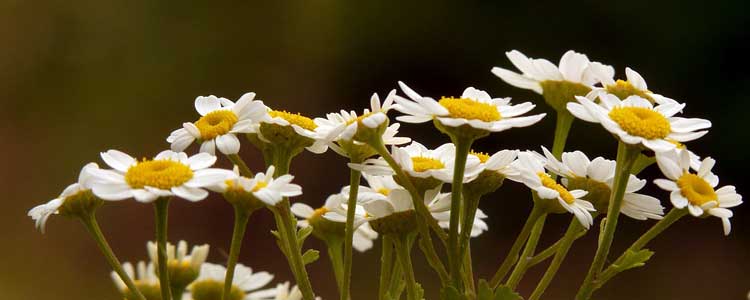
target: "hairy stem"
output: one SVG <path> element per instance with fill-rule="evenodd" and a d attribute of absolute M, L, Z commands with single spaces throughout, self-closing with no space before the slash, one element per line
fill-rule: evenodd
<path fill-rule="evenodd" d="M 235 206 L 234 210 L 235 216 L 233 232 L 230 248 L 229 258 L 228 258 L 223 292 L 222 293 L 222 300 L 227 300 L 230 295 L 231 289 L 233 285 L 234 271 L 238 261 L 243 238 L 244 237 L 247 225 L 250 215 L 248 212 Z"/>

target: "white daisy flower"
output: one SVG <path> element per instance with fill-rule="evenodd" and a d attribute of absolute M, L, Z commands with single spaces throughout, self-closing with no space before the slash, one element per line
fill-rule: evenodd
<path fill-rule="evenodd" d="M 693 151 L 689 150 L 685 144 L 675 141 L 667 140 L 672 143 L 676 146 L 673 150 L 677 151 L 678 156 L 682 155 L 682 152 L 687 152 L 690 158 L 690 167 L 697 170 L 700 166 L 701 162 L 701 157 L 696 154 Z M 669 153 L 670 151 L 664 152 L 655 152 L 655 157 L 657 158 L 665 153 Z"/>
<path fill-rule="evenodd" d="M 182 240 L 178 242 L 177 247 L 171 243 L 167 243 L 167 264 L 170 277 L 170 285 L 184 288 L 198 277 L 201 270 L 201 266 L 206 261 L 209 251 L 209 244 L 204 244 L 196 247 L 195 244 L 188 255 L 188 245 L 186 241 Z M 147 244 L 147 250 L 152 263 L 158 267 L 157 243 L 150 241 Z"/>
<path fill-rule="evenodd" d="M 617 96 L 609 94 L 599 95 L 600 103 L 598 104 L 587 98 L 578 96 L 576 98 L 579 103 L 568 103 L 567 108 L 576 117 L 588 122 L 600 123 L 605 129 L 614 134 L 623 142 L 634 145 L 642 144 L 646 147 L 656 152 L 668 151 L 678 146 L 673 142 L 682 142 L 694 140 L 706 134 L 708 130 L 698 130 L 711 128 L 711 122 L 704 119 L 674 117 L 685 105 L 674 102 L 660 104 L 655 106 L 646 99 L 636 96 L 630 96 L 624 100 L 620 100 Z"/>
<path fill-rule="evenodd" d="M 527 151 L 518 153 L 518 159 L 514 163 L 514 167 L 518 170 L 520 175 L 513 178 L 523 183 L 528 187 L 536 192 L 540 199 L 556 199 L 561 206 L 570 213 L 574 214 L 581 224 L 588 229 L 593 223 L 593 218 L 589 211 L 595 211 L 594 207 L 590 202 L 580 199 L 588 194 L 587 192 L 579 189 L 570 191 L 550 177 L 545 171 L 543 157 L 540 155 L 531 151 Z"/>
<path fill-rule="evenodd" d="M 292 212 L 298 217 L 302 219 L 297 222 L 299 227 L 307 227 L 312 225 L 316 234 L 334 234 L 343 239 L 345 232 L 344 226 L 347 216 L 347 209 L 348 191 L 330 195 L 322 207 L 315 209 L 308 205 L 303 203 L 294 203 L 291 208 Z M 377 239 L 378 235 L 364 220 L 364 211 L 362 207 L 357 205 L 355 211 L 354 229 L 352 244 L 353 248 L 360 252 L 365 252 L 373 247 L 373 240 Z M 327 223 L 329 221 L 334 223 Z"/>
<path fill-rule="evenodd" d="M 217 147 L 221 153 L 229 155 L 238 153 L 240 148 L 240 142 L 236 135 L 240 133 L 247 133 L 252 131 L 253 123 L 261 120 L 266 114 L 266 108 L 262 101 L 254 100 L 255 93 L 246 93 L 235 103 L 227 99 L 214 96 L 197 97 L 195 101 L 195 108 L 202 117 L 194 123 L 189 122 L 183 123 L 183 127 L 172 132 L 167 140 L 171 145 L 172 150 L 176 152 L 182 152 L 196 140 L 201 142 L 200 151 L 214 154 Z"/>
<path fill-rule="evenodd" d="M 318 131 L 325 136 L 327 140 L 332 141 L 340 140 L 351 141 L 357 132 L 360 125 L 370 129 L 376 129 L 385 123 L 388 119 L 387 114 L 393 105 L 396 90 L 392 90 L 387 96 L 385 100 L 382 104 L 377 93 L 373 93 L 370 102 L 371 108 L 364 110 L 361 116 L 358 116 L 356 112 L 341 110 L 340 113 L 333 113 L 327 114 L 326 118 L 316 118 L 315 122 L 318 126 Z M 408 142 L 408 138 L 400 138 L 402 140 L 407 139 L 403 143 Z"/>
<path fill-rule="evenodd" d="M 303 298 L 302 294 L 297 285 L 293 286 L 288 282 L 283 283 L 279 283 L 272 294 L 269 290 L 268 299 L 276 300 L 302 300 Z M 321 297 L 316 297 L 315 300 L 321 300 Z"/>
<path fill-rule="evenodd" d="M 414 140 L 411 144 L 405 147 L 392 146 L 392 154 L 394 159 L 409 176 L 417 178 L 433 178 L 443 182 L 451 183 L 455 165 L 455 146 L 451 143 L 447 143 L 433 150 L 429 149 Z M 369 159 L 363 164 L 348 164 L 353 168 L 372 175 L 394 175 L 393 171 L 383 159 Z M 474 156 L 469 156 L 467 159 L 464 176 L 464 182 L 468 182 L 472 180 L 482 171 L 479 159 Z"/>
<path fill-rule="evenodd" d="M 442 207 L 442 205 L 450 205 L 451 201 L 450 197 L 452 193 L 439 193 L 435 197 L 431 202 L 436 204 L 428 205 L 428 208 L 432 207 L 431 214 L 438 222 L 440 227 L 446 229 L 450 229 L 450 207 L 446 208 Z M 488 217 L 481 209 L 477 209 L 472 226 L 470 234 L 471 237 L 477 237 L 489 229 L 487 223 L 483 220 Z M 461 229 L 462 223 L 459 222 L 459 232 Z"/>
<path fill-rule="evenodd" d="M 285 197 L 294 197 L 302 194 L 302 190 L 301 186 L 291 183 L 295 176 L 287 174 L 274 178 L 275 168 L 272 164 L 265 173 L 261 172 L 255 174 L 254 178 L 248 178 L 240 175 L 237 166 L 225 180 L 208 187 L 212 190 L 220 193 L 224 193 L 230 190 L 240 190 L 251 194 L 257 199 L 268 205 L 274 206 L 278 203 Z"/>
<path fill-rule="evenodd" d="M 599 211 L 606 211 L 614 180 L 616 165 L 615 161 L 597 157 L 591 160 L 581 151 L 568 152 L 562 153 L 562 161 L 557 160 L 546 148 L 542 147 L 546 160 L 546 169 L 562 177 L 561 182 L 568 188 L 573 188 L 585 190 L 589 193 L 585 198 L 597 206 Z M 655 219 L 661 219 L 664 214 L 664 208 L 658 199 L 644 194 L 636 193 L 646 185 L 646 180 L 642 180 L 631 174 L 626 187 L 621 207 L 621 213 L 638 220 Z"/>
<path fill-rule="evenodd" d="M 472 151 L 468 154 L 477 158 L 480 163 L 480 168 L 484 171 L 488 171 L 496 173 L 506 177 L 511 177 L 516 176 L 519 174 L 517 170 L 511 166 L 516 159 L 518 154 L 518 150 L 502 150 L 490 155 L 486 153 Z"/>
<path fill-rule="evenodd" d="M 367 202 L 376 199 L 386 199 L 392 190 L 397 189 L 406 189 L 398 184 L 391 175 L 386 175 L 382 176 L 378 175 L 362 174 L 368 184 L 367 186 L 360 186 L 358 194 L 358 202 Z M 345 187 L 346 190 L 349 187 Z"/>
<path fill-rule="evenodd" d="M 402 82 L 398 82 L 401 88 L 411 100 L 401 97 L 397 95 L 395 99 L 396 103 L 393 108 L 407 115 L 397 117 L 397 120 L 409 123 L 423 123 L 436 119 L 443 125 L 449 127 L 457 127 L 468 125 L 473 128 L 491 132 L 499 132 L 512 128 L 530 126 L 543 118 L 546 114 L 518 117 L 533 109 L 535 105 L 529 102 L 514 105 L 510 104 L 510 98 L 492 98 L 487 92 L 470 87 L 466 88 L 460 98 L 444 97 L 437 101 L 432 98 L 421 96 Z"/>
<path fill-rule="evenodd" d="M 650 102 L 660 104 L 670 103 L 679 104 L 674 100 L 656 93 L 650 91 L 645 80 L 639 73 L 628 67 L 625 71 L 627 80 L 614 80 L 614 72 L 611 71 L 611 67 L 605 69 L 599 66 L 593 66 L 591 71 L 595 74 L 594 76 L 603 86 L 594 88 L 592 92 L 593 96 L 599 95 L 605 93 L 612 94 L 623 100 L 630 96 L 635 95 L 650 101 Z"/>
<path fill-rule="evenodd" d="M 268 132 L 264 132 L 264 128 L 263 124 L 267 124 L 279 126 L 284 128 L 289 127 L 296 135 L 312 142 L 312 144 L 305 147 L 310 152 L 318 154 L 324 153 L 328 148 L 327 141 L 323 135 L 318 130 L 318 126 L 313 119 L 309 118 L 298 113 L 292 113 L 282 110 L 280 111 L 267 108 L 266 115 L 261 119 L 260 123 L 252 127 L 252 132 L 257 133 L 260 140 L 267 143 L 275 143 L 270 138 L 274 135 L 285 135 L 275 130 Z"/>
<path fill-rule="evenodd" d="M 200 153 L 189 157 L 183 152 L 178 153 L 168 150 L 162 152 L 152 159 L 146 159 L 138 161 L 129 155 L 116 150 L 110 150 L 101 154 L 102 159 L 114 170 L 90 170 L 97 180 L 92 189 L 93 193 L 100 198 L 113 201 L 133 198 L 140 202 L 151 202 L 160 197 L 176 196 L 191 201 L 199 201 L 205 199 L 209 193 L 203 189 L 224 181 L 234 174 L 230 170 L 210 168 L 215 162 L 217 158 L 209 153 Z"/>
<path fill-rule="evenodd" d="M 226 299 L 231 300 L 258 300 L 273 299 L 277 288 L 270 288 L 262 289 L 271 282 L 274 276 L 266 272 L 253 272 L 252 269 L 241 264 L 237 264 L 234 272 L 233 283 L 230 294 Z M 188 287 L 188 292 L 186 296 L 193 300 L 213 300 L 220 299 L 223 292 L 224 282 L 226 274 L 226 268 L 220 265 L 208 263 L 203 263 L 199 278 Z"/>
<path fill-rule="evenodd" d="M 60 213 L 61 207 L 68 201 L 84 201 L 88 200 L 97 201 L 86 196 L 90 191 L 93 178 L 91 174 L 91 170 L 98 169 L 98 165 L 95 163 L 89 163 L 84 166 L 80 172 L 77 182 L 68 186 L 58 197 L 44 204 L 39 205 L 29 210 L 27 215 L 35 221 L 35 225 L 37 229 L 44 233 L 47 220 L 51 215 Z"/>
<path fill-rule="evenodd" d="M 128 262 L 122 264 L 123 269 L 128 276 L 133 280 L 135 285 L 147 300 L 156 299 L 161 299 L 161 293 L 159 280 L 155 272 L 155 268 L 153 264 L 140 261 L 136 264 L 137 268 L 134 268 L 132 264 Z M 115 285 L 122 295 L 127 300 L 135 300 L 139 298 L 136 295 L 130 291 L 125 283 L 115 271 L 111 272 L 111 277 Z"/>
<path fill-rule="evenodd" d="M 387 217 L 393 214 L 414 210 L 412 199 L 408 191 L 404 189 L 395 189 L 390 191 L 387 197 L 378 199 L 374 199 L 362 203 L 365 213 L 365 218 L 369 221 Z M 431 214 L 441 213 L 449 211 L 451 202 L 450 193 L 439 193 L 439 187 L 425 192 L 424 199 L 425 204 Z"/>
<path fill-rule="evenodd" d="M 551 92 L 559 92 L 555 90 L 556 84 L 565 83 L 579 85 L 582 92 L 586 93 L 598 82 L 599 76 L 614 76 L 614 69 L 610 66 L 595 62 L 590 61 L 586 55 L 570 50 L 565 53 L 561 58 L 558 66 L 545 59 L 537 59 L 529 58 L 517 50 L 506 52 L 506 55 L 515 67 L 523 73 L 519 74 L 500 67 L 494 67 L 491 72 L 507 83 L 520 88 L 531 90 L 539 94 L 547 94 Z"/>
<path fill-rule="evenodd" d="M 729 234 L 731 230 L 730 218 L 734 215 L 729 208 L 742 204 L 742 196 L 736 192 L 735 187 L 730 185 L 716 189 L 719 183 L 719 178 L 710 171 L 715 164 L 715 160 L 709 157 L 704 159 L 694 173 L 691 172 L 689 153 L 683 152 L 678 155 L 676 151 L 669 151 L 657 157 L 657 163 L 662 172 L 668 179 L 657 179 L 653 182 L 663 189 L 671 192 L 670 199 L 675 208 L 682 209 L 686 207 L 692 215 L 697 217 L 711 215 L 722 219 L 725 236 Z"/>

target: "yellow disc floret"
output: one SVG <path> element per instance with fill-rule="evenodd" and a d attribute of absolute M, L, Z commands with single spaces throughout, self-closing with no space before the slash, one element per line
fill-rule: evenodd
<path fill-rule="evenodd" d="M 680 189 L 681 194 L 693 205 L 700 206 L 712 201 L 717 201 L 718 198 L 716 193 L 712 186 L 702 178 L 694 174 L 686 173 L 677 180 L 677 184 Z"/>
<path fill-rule="evenodd" d="M 609 117 L 621 127 L 625 131 L 631 135 L 638 136 L 649 140 L 666 138 L 671 132 L 671 126 L 668 120 L 661 114 L 651 109 L 642 107 L 618 107 L 613 109 L 609 113 Z"/>
<path fill-rule="evenodd" d="M 328 209 L 324 207 L 321 207 L 314 210 L 312 215 L 308 218 L 307 219 L 309 220 L 322 217 L 324 215 L 329 211 Z"/>
<path fill-rule="evenodd" d="M 286 111 L 271 110 L 268 114 L 272 117 L 278 117 L 283 119 L 290 123 L 311 131 L 315 130 L 317 128 L 317 124 L 315 124 L 313 120 L 307 117 L 303 116 L 299 113 L 294 114 Z"/>
<path fill-rule="evenodd" d="M 125 174 L 125 180 L 130 187 L 138 189 L 142 188 L 146 186 L 167 190 L 181 185 L 193 178 L 193 172 L 189 166 L 173 160 L 147 160 L 146 159 L 130 167 Z"/>
<path fill-rule="evenodd" d="M 559 197 L 563 199 L 566 203 L 571 204 L 575 203 L 575 198 L 565 187 L 558 183 L 547 174 L 542 172 L 537 174 L 539 177 L 543 186 L 556 191 L 559 193 Z"/>
<path fill-rule="evenodd" d="M 427 157 L 418 156 L 416 157 L 411 157 L 414 171 L 419 172 L 423 172 L 429 170 L 437 169 L 441 169 L 445 167 L 443 163 L 439 160 L 433 158 Z"/>
<path fill-rule="evenodd" d="M 488 153 L 481 152 L 477 152 L 473 150 L 471 150 L 469 154 L 472 155 L 476 156 L 480 161 L 481 163 L 485 163 L 490 159 L 490 155 L 486 154 Z"/>
<path fill-rule="evenodd" d="M 209 140 L 225 134 L 229 133 L 236 122 L 237 124 L 238 118 L 234 112 L 227 110 L 215 110 L 202 117 L 194 124 L 198 129 L 200 131 L 201 139 L 205 140 Z"/>
<path fill-rule="evenodd" d="M 358 117 L 347 121 L 346 124 L 349 125 L 355 123 L 355 122 L 360 123 L 361 123 L 362 120 L 374 114 L 374 112 L 368 112 Z"/>
<path fill-rule="evenodd" d="M 386 188 L 381 188 L 377 190 L 377 192 L 385 196 L 388 196 L 390 194 L 391 190 Z"/>
<path fill-rule="evenodd" d="M 491 104 L 477 101 L 472 99 L 464 98 L 456 98 L 444 97 L 439 100 L 439 104 L 448 110 L 451 118 L 460 118 L 470 120 L 480 120 L 486 122 L 500 121 L 501 116 L 496 106 Z"/>
<path fill-rule="evenodd" d="M 191 296 L 193 300 L 213 300 L 222 299 L 223 292 L 224 282 L 211 279 L 198 281 L 193 283 L 191 289 Z M 232 285 L 229 295 L 225 296 L 223 299 L 232 300 L 241 300 L 245 298 L 245 293 L 236 285 Z"/>
<path fill-rule="evenodd" d="M 258 181 L 254 187 L 253 188 L 251 192 L 255 193 L 264 188 L 268 186 L 268 183 L 265 181 Z"/>
<path fill-rule="evenodd" d="M 606 86 L 607 92 L 618 97 L 623 100 L 630 96 L 634 95 L 649 100 L 652 104 L 656 101 L 650 96 L 650 92 L 647 90 L 641 90 L 632 85 L 629 81 L 617 80 L 615 84 Z"/>

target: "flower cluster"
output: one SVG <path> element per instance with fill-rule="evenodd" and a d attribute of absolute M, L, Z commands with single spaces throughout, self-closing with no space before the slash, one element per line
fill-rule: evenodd
<path fill-rule="evenodd" d="M 473 149 L 474 142 L 495 133 L 534 125 L 545 118 L 545 113 L 532 113 L 536 106 L 531 102 L 514 102 L 470 86 L 455 96 L 425 97 L 402 82 L 382 100 L 376 93 L 370 97 L 370 107 L 361 112 L 342 110 L 317 119 L 269 107 L 249 92 L 235 101 L 215 96 L 198 97 L 194 103 L 199 119 L 185 123 L 166 138 L 171 147 L 151 158 L 138 159 L 116 149 L 100 153 L 106 169 L 92 162 L 82 168 L 77 182 L 67 187 L 57 198 L 31 209 L 28 214 L 42 232 L 51 214 L 58 214 L 82 220 L 113 269 L 112 277 L 123 298 L 130 300 L 177 299 L 210 300 L 317 299 L 306 266 L 318 260 L 320 251 L 303 248 L 309 235 L 324 241 L 341 299 L 356 298 L 350 290 L 354 250 L 369 251 L 380 240 L 382 253 L 379 299 L 400 299 L 404 291 L 408 300 L 424 299 L 424 289 L 416 280 L 411 263 L 415 242 L 441 280 L 441 299 L 476 299 L 477 295 L 496 295 L 492 299 L 522 299 L 514 291 L 528 269 L 551 256 L 555 257 L 529 299 L 539 299 L 557 272 L 573 242 L 597 224 L 596 218 L 602 216 L 595 256 L 575 299 L 588 300 L 595 290 L 622 271 L 644 265 L 652 253 L 644 246 L 683 216 L 720 218 L 726 236 L 731 232 L 731 209 L 743 202 L 734 186 L 719 186 L 719 177 L 711 172 L 717 161 L 688 150 L 685 144 L 707 134 L 711 121 L 683 116 L 686 104 L 650 91 L 642 75 L 627 67 L 624 80 L 616 80 L 614 68 L 573 51 L 565 52 L 557 66 L 546 59 L 532 59 L 515 50 L 505 53 L 520 73 L 496 66 L 491 72 L 509 84 L 540 94 L 556 113 L 557 125 L 551 150 L 543 146 L 531 150 L 493 149 L 487 153 Z M 171 245 L 167 236 L 167 208 L 174 197 L 194 202 L 207 199 L 211 192 L 221 195 L 234 210 L 235 220 L 227 265 L 207 264 L 209 245 L 194 246 L 189 253 L 186 241 Z M 479 203 L 502 187 L 506 179 L 529 188 L 531 213 L 493 278 L 475 284 L 472 270 L 471 239 L 493 233 L 486 220 L 503 217 L 497 212 L 483 211 Z M 156 240 L 147 244 L 150 261 L 120 264 L 100 230 L 94 213 L 108 202 L 130 199 L 155 205 Z M 255 272 L 238 262 L 245 230 L 252 213 L 265 208 L 275 216 L 276 228 L 272 231 L 281 253 L 286 257 L 297 285 L 287 282 L 268 288 L 273 276 L 266 272 Z M 290 198 L 303 195 L 290 172 L 293 159 L 305 150 L 320 155 L 329 149 L 350 160 L 340 168 L 350 173 L 351 182 L 329 196 L 319 208 Z M 567 136 L 574 120 L 600 124 L 618 145 L 616 160 L 565 149 Z M 652 224 L 649 229 L 610 265 L 606 265 L 620 214 Z M 451 140 L 432 149 L 413 138 L 398 136 L 399 125 L 387 116 L 392 110 L 401 113 L 395 120 L 408 123 L 431 123 Z M 547 217 L 566 214 L 572 220 L 563 238 L 543 251 L 536 251 Z M 642 192 L 648 181 L 637 176 L 655 162 L 665 178 L 652 182 L 668 192 L 672 208 L 666 210 L 662 195 L 648 195 Z M 239 154 L 244 139 L 262 153 L 267 169 L 254 173 Z M 233 164 L 232 170 L 213 167 L 221 157 Z M 193 143 L 199 145 L 195 154 L 186 153 Z M 438 254 L 435 244 L 445 246 L 445 255 Z"/>

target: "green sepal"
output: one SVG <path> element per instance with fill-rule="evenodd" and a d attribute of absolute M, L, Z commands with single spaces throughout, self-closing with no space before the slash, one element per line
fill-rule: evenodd
<path fill-rule="evenodd" d="M 319 257 L 319 250 L 309 249 L 302 255 L 303 263 L 306 265 L 316 261 Z"/>

